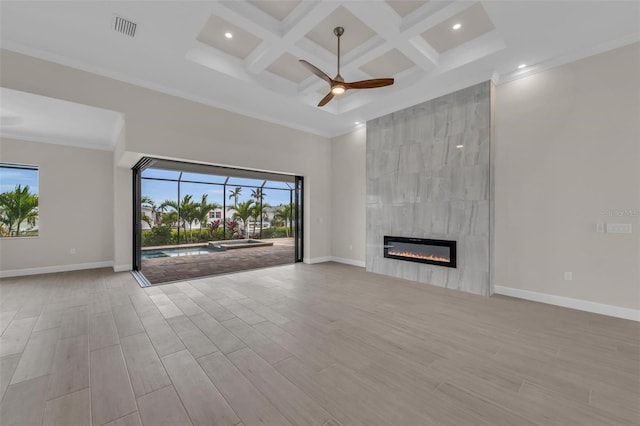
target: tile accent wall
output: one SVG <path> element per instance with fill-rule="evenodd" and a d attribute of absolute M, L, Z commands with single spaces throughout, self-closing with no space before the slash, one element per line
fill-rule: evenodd
<path fill-rule="evenodd" d="M 491 217 L 492 213 L 491 144 L 492 127 L 491 112 L 491 82 L 485 82 L 442 97 L 367 122 L 367 225 L 366 271 L 373 272 L 482 295 L 491 295 Z M 457 240 L 457 269 L 383 258 L 383 235 L 451 240 Z"/>

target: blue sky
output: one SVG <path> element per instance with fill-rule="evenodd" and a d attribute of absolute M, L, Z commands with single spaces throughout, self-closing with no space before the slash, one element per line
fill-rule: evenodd
<path fill-rule="evenodd" d="M 226 194 L 223 194 L 223 186 L 212 183 L 222 183 L 226 180 L 226 176 L 202 175 L 191 173 L 183 173 L 182 180 L 206 181 L 211 183 L 202 183 L 180 182 L 180 198 L 187 194 L 191 194 L 194 201 L 200 201 L 203 194 L 207 194 L 209 203 L 215 202 L 222 205 L 224 197 L 228 206 L 233 205 L 233 199 L 229 199 L 229 190 L 233 190 L 237 186 L 241 186 L 242 190 L 237 202 L 245 201 L 251 198 L 251 193 L 254 188 L 246 187 L 241 185 L 262 186 L 263 180 L 236 178 L 229 178 Z M 178 195 L 178 181 L 160 181 L 143 178 L 148 177 L 171 179 L 177 179 L 180 172 L 155 169 L 146 169 L 142 175 L 142 195 L 149 197 L 158 205 L 162 204 L 165 200 L 177 201 Z M 281 189 L 264 189 L 264 202 L 274 206 L 289 203 L 289 192 L 287 183 L 271 181 L 264 186 L 269 187 L 283 188 Z M 293 187 L 293 183 L 288 184 Z"/>
<path fill-rule="evenodd" d="M 6 192 L 13 191 L 18 184 L 23 186 L 28 185 L 31 193 L 38 193 L 38 170 L 31 170 L 8 168 L 3 165 L 0 169 L 0 192 Z"/>
<path fill-rule="evenodd" d="M 238 186 L 245 185 L 258 186 L 262 185 L 263 181 L 250 179 L 230 178 L 227 187 L 227 193 L 223 195 L 223 186 L 219 185 L 181 182 L 181 198 L 186 194 L 192 194 L 194 200 L 199 201 L 203 194 L 208 194 L 208 201 L 222 205 L 224 196 L 228 205 L 233 205 L 233 200 L 229 199 L 229 191 Z M 12 168 L 0 167 L 0 192 L 13 191 L 18 184 L 30 186 L 30 193 L 38 193 L 38 171 Z M 178 182 L 142 179 L 142 194 L 151 198 L 158 206 L 166 200 L 177 200 Z M 289 192 L 287 184 L 283 182 L 268 182 L 265 186 L 279 187 L 284 189 L 264 189 L 264 202 L 274 206 L 289 203 Z M 147 169 L 142 175 L 163 178 L 178 178 L 179 172 L 154 169 Z M 227 177 L 206 175 L 184 174 L 182 179 L 205 180 L 212 183 L 217 182 L 222 183 Z M 242 191 L 238 199 L 239 203 L 251 199 L 252 187 L 242 187 Z"/>

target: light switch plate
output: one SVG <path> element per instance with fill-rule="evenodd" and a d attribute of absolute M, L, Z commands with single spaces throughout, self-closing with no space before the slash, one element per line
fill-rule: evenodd
<path fill-rule="evenodd" d="M 607 223 L 606 226 L 606 232 L 609 233 L 625 233 L 629 234 L 632 233 L 632 224 L 614 223 Z"/>

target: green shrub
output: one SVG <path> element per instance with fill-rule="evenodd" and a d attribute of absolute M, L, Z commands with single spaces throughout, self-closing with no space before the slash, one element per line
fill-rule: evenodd
<path fill-rule="evenodd" d="M 194 238 L 192 238 L 194 242 L 206 242 L 210 240 L 209 230 L 205 229 L 200 229 L 195 231 L 194 230 L 193 237 Z"/>
<path fill-rule="evenodd" d="M 287 237 L 287 227 L 283 226 L 281 227 L 272 227 L 266 228 L 262 230 L 262 237 L 263 239 L 274 238 L 280 238 Z"/>
<path fill-rule="evenodd" d="M 158 225 L 148 230 L 143 230 L 141 236 L 141 242 L 143 247 L 150 246 L 154 246 L 167 245 L 172 244 L 172 235 L 173 231 L 170 227 L 162 225 Z"/>
<path fill-rule="evenodd" d="M 211 236 L 213 240 L 224 240 L 224 229 L 223 227 L 219 227 L 212 236 Z"/>
<path fill-rule="evenodd" d="M 194 229 L 190 232 L 180 228 L 180 240 L 178 243 L 178 230 L 163 225 L 159 225 L 149 229 L 142 230 L 141 239 L 141 243 L 142 247 L 183 244 L 192 243 L 198 243 L 207 242 L 211 240 L 221 240 L 225 239 L 224 234 L 224 229 L 221 227 L 216 230 L 213 237 L 209 229 Z M 229 234 L 226 239 L 230 239 Z"/>

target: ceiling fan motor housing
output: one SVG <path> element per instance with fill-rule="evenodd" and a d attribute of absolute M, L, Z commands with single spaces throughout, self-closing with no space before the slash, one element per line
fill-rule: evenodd
<path fill-rule="evenodd" d="M 366 89 L 389 86 L 394 83 L 394 78 L 382 78 L 346 83 L 340 73 L 340 38 L 344 33 L 344 27 L 339 26 L 334 28 L 333 32 L 337 37 L 337 73 L 336 77 L 332 79 L 325 73 L 316 67 L 304 60 L 298 61 L 317 76 L 330 84 L 330 91 L 318 104 L 319 107 L 323 106 L 331 100 L 336 95 L 340 95 L 349 89 Z"/>

